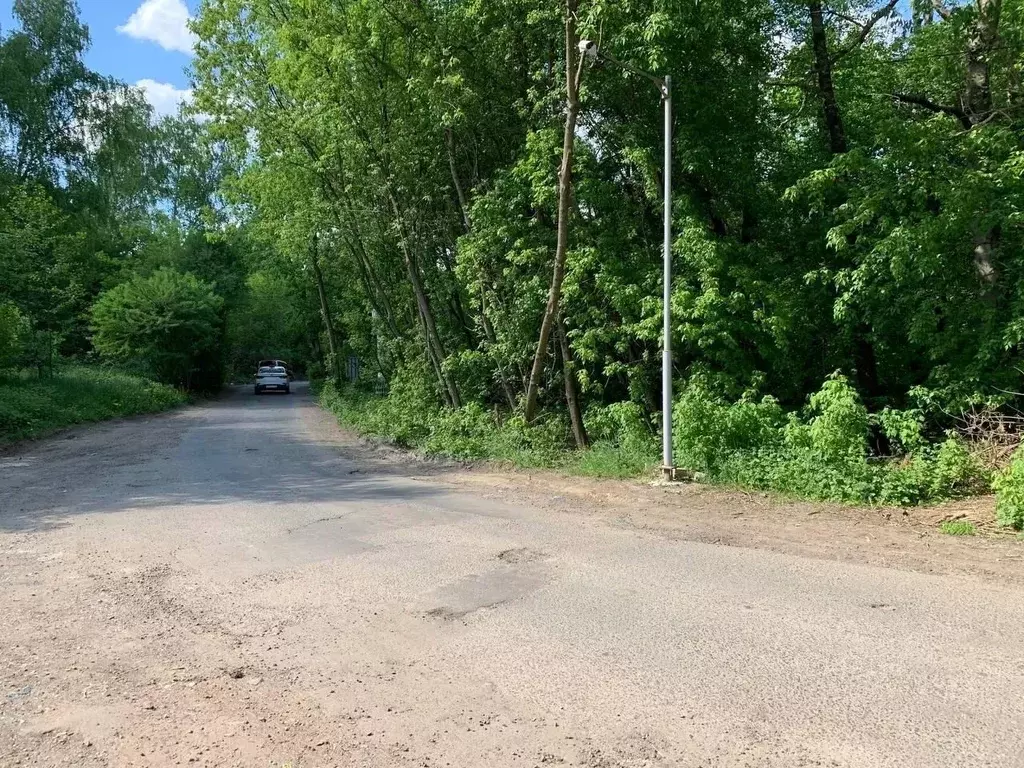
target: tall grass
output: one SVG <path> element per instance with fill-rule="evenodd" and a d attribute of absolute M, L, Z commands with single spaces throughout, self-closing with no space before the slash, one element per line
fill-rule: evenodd
<path fill-rule="evenodd" d="M 0 380 L 0 444 L 43 435 L 66 426 L 165 410 L 184 403 L 187 397 L 174 388 L 136 376 L 103 368 L 75 365 L 60 368 L 49 378 L 40 378 L 30 373 L 7 372 Z"/>

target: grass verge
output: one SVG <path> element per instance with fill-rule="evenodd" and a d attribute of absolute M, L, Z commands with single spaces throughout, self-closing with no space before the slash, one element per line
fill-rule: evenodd
<path fill-rule="evenodd" d="M 340 423 L 367 435 L 377 436 L 397 445 L 421 451 L 425 454 L 463 460 L 488 460 L 506 463 L 521 468 L 550 469 L 595 477 L 614 478 L 640 477 L 651 472 L 658 463 L 658 447 L 655 437 L 637 411 L 613 406 L 587 412 L 588 431 L 594 440 L 592 448 L 581 451 L 571 449 L 568 424 L 558 415 L 547 414 L 530 426 L 519 417 L 501 418 L 474 402 L 458 409 L 439 408 L 431 404 L 430 396 L 416 391 L 406 391 L 400 380 L 387 398 L 377 397 L 349 388 L 338 390 L 329 382 L 317 388 L 320 404 L 334 414 Z"/>
<path fill-rule="evenodd" d="M 785 414 L 775 401 L 726 403 L 697 390 L 684 391 L 675 406 L 675 444 L 677 465 L 699 474 L 703 481 L 728 487 L 764 490 L 785 496 L 853 504 L 914 505 L 971 495 L 987 489 L 989 478 L 961 440 L 951 435 L 940 443 L 929 443 L 918 435 L 918 421 L 903 414 L 882 414 L 888 426 L 914 448 L 895 458 L 871 457 L 868 450 L 869 414 L 843 380 L 833 379 L 813 398 L 807 415 Z M 458 459 L 499 461 L 523 468 L 548 468 L 575 474 L 612 478 L 632 478 L 652 475 L 659 462 L 659 442 L 650 422 L 638 405 L 624 402 L 589 408 L 583 418 L 594 445 L 585 451 L 572 450 L 569 426 L 563 414 L 547 412 L 528 426 L 519 415 L 495 412 L 473 402 L 456 409 L 439 407 L 435 392 L 414 376 L 397 376 L 387 397 L 378 397 L 351 387 L 337 388 L 328 383 L 319 388 L 320 403 L 335 414 L 340 423 L 406 448 Z"/>
<path fill-rule="evenodd" d="M 16 374 L 0 381 L 0 444 L 41 436 L 67 426 L 166 410 L 186 402 L 186 395 L 176 389 L 137 376 L 101 368 L 86 366 L 69 366 L 60 369 L 51 377 L 41 379 L 30 373 Z"/>

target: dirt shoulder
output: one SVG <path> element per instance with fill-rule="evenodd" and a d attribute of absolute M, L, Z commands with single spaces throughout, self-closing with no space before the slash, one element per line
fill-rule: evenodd
<path fill-rule="evenodd" d="M 861 507 L 791 500 L 765 493 L 737 491 L 684 482 L 667 485 L 659 481 L 607 480 L 481 463 L 463 463 L 433 459 L 366 438 L 338 425 L 332 414 L 316 407 L 303 412 L 311 433 L 369 471 L 391 473 L 468 489 L 485 498 L 524 503 L 558 514 L 605 518 L 607 522 L 678 539 L 773 551 L 788 554 L 936 574 L 963 575 L 1001 583 L 1024 584 L 1024 543 L 1014 532 L 998 527 L 994 521 L 994 498 L 985 496 L 928 507 Z M 942 534 L 938 526 L 943 520 L 968 520 L 977 525 L 979 536 L 959 537 Z"/>

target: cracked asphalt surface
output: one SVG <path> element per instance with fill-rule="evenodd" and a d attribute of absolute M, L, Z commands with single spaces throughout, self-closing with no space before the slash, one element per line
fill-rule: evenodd
<path fill-rule="evenodd" d="M 1020 585 L 962 575 L 940 575 L 689 540 L 629 522 L 620 514 L 546 508 L 525 491 L 486 492 L 407 470 L 400 455 L 385 463 L 364 461 L 351 439 L 335 435 L 304 387 L 291 396 L 254 397 L 241 388 L 221 400 L 168 415 L 79 430 L 0 454 L 0 766 L 585 766 L 596 768 L 647 766 L 894 766 L 1024 766 L 1024 593 Z"/>

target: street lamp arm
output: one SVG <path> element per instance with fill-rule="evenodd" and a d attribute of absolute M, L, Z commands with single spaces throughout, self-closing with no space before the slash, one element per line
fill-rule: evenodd
<path fill-rule="evenodd" d="M 603 50 L 599 50 L 598 55 L 599 57 L 632 73 L 645 78 L 655 84 L 664 97 L 667 94 L 668 86 L 665 79 L 656 76 L 619 59 L 613 55 Z"/>

